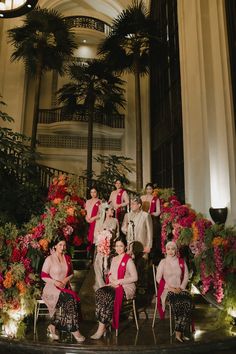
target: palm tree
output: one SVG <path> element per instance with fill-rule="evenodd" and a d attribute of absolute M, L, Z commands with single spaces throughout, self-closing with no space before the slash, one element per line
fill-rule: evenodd
<path fill-rule="evenodd" d="M 135 79 L 135 106 L 136 128 L 136 187 L 139 192 L 143 188 L 142 150 L 142 131 L 141 108 L 140 76 L 148 73 L 149 63 L 149 51 L 151 41 L 156 38 L 155 34 L 156 30 L 153 21 L 151 20 L 148 12 L 142 1 L 134 0 L 131 5 L 126 8 L 112 23 L 112 30 L 110 34 L 99 46 L 99 54 L 103 55 L 108 64 L 114 70 L 120 72 L 126 71 L 133 74 Z"/>
<path fill-rule="evenodd" d="M 34 111 L 32 129 L 31 149 L 35 151 L 37 129 L 41 79 L 44 72 L 50 70 L 55 70 L 60 74 L 62 74 L 64 69 L 64 62 L 72 55 L 73 51 L 77 46 L 75 42 L 74 34 L 71 30 L 71 26 L 57 11 L 46 9 L 37 8 L 28 13 L 25 18 L 24 23 L 21 27 L 13 28 L 8 31 L 10 42 L 14 47 L 15 49 L 10 58 L 14 61 L 23 60 L 27 71 L 31 76 L 35 78 L 35 90 Z"/>
<path fill-rule="evenodd" d="M 64 104 L 65 109 L 71 114 L 84 108 L 88 113 L 88 128 L 87 151 L 87 187 L 90 188 L 90 186 L 92 175 L 92 158 L 93 136 L 93 125 L 95 113 L 99 111 L 109 116 L 109 114 L 118 113 L 118 107 L 124 107 L 125 102 L 124 95 L 124 89 L 122 88 L 123 80 L 109 70 L 106 64 L 102 61 L 98 60 L 94 60 L 88 64 L 79 63 L 75 63 L 69 66 L 68 72 L 72 81 L 69 83 L 64 85 L 58 92 L 59 102 Z"/>

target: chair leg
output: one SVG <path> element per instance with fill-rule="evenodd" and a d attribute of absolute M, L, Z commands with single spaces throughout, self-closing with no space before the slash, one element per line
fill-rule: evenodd
<path fill-rule="evenodd" d="M 38 310 L 39 306 L 37 302 L 35 305 L 34 314 L 34 325 L 33 332 L 35 336 L 36 333 L 36 327 L 38 316 L 39 308 Z"/>
<path fill-rule="evenodd" d="M 118 336 L 118 329 L 117 328 L 115 333 L 117 338 Z"/>
<path fill-rule="evenodd" d="M 172 329 L 172 311 L 170 303 L 169 306 L 169 314 L 170 320 L 169 318 L 170 322 L 170 336 L 174 335 L 173 334 Z"/>
<path fill-rule="evenodd" d="M 157 302 L 156 300 L 154 313 L 153 317 L 152 328 L 154 328 L 155 324 L 157 309 Z"/>
<path fill-rule="evenodd" d="M 135 303 L 135 300 L 133 300 L 133 310 L 136 326 L 137 332 L 139 329 L 138 320 L 137 319 L 137 315 Z"/>

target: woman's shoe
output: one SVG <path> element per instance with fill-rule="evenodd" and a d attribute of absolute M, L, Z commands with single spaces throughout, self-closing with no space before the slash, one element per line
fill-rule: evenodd
<path fill-rule="evenodd" d="M 47 333 L 49 337 L 53 340 L 59 340 L 59 336 L 55 333 L 55 326 L 51 324 L 50 324 L 47 329 Z"/>
<path fill-rule="evenodd" d="M 102 336 L 105 337 L 106 335 L 106 327 L 103 332 L 98 331 L 93 335 L 89 338 L 96 340 L 97 340 L 101 338 Z"/>
<path fill-rule="evenodd" d="M 72 332 L 72 334 L 77 342 L 80 343 L 84 342 L 85 338 L 83 335 L 81 335 L 77 330 L 76 332 Z"/>
<path fill-rule="evenodd" d="M 176 340 L 182 343 L 184 343 L 184 340 L 180 337 L 176 336 Z"/>

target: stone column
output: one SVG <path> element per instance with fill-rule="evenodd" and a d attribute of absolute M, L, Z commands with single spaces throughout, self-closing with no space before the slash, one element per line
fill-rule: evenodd
<path fill-rule="evenodd" d="M 179 32 L 181 80 L 183 122 L 186 202 L 191 203 L 193 208 L 209 217 L 208 211 L 209 207 L 229 207 L 228 223 L 235 223 L 236 219 L 235 178 L 235 131 L 232 104 L 227 34 L 224 4 L 224 0 L 178 0 L 178 10 Z"/>

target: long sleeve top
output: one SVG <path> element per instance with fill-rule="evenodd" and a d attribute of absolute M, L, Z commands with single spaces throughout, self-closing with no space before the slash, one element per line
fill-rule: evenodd
<path fill-rule="evenodd" d="M 169 262 L 166 258 L 161 260 L 157 268 L 156 275 L 156 279 L 157 283 L 160 283 L 160 281 L 163 277 L 165 281 L 165 287 L 163 292 L 161 296 L 161 298 L 163 310 L 165 309 L 165 302 L 167 294 L 170 288 L 171 287 L 178 288 L 182 288 L 180 289 L 185 290 L 188 282 L 189 276 L 189 274 L 187 266 L 185 262 L 184 263 L 184 276 L 182 282 L 181 280 L 181 276 L 182 272 L 180 267 L 178 258 L 176 256 L 173 261 Z"/>
<path fill-rule="evenodd" d="M 119 283 L 123 286 L 125 294 L 127 299 L 131 299 L 134 297 L 136 288 L 135 283 L 138 279 L 137 271 L 134 263 L 132 259 L 129 259 L 126 266 L 126 270 L 125 275 L 123 279 L 120 279 Z M 111 283 L 116 280 L 118 280 L 118 268 L 120 264 L 121 260 L 119 256 L 117 256 L 112 259 L 110 270 L 109 280 Z"/>

